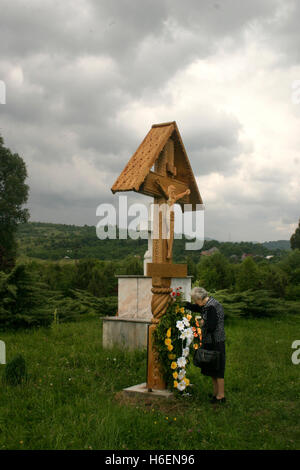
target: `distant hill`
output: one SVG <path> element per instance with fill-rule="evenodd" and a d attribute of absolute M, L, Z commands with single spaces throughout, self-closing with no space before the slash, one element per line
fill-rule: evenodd
<path fill-rule="evenodd" d="M 48 223 L 30 222 L 30 223 L 18 225 L 18 236 L 19 256 L 23 256 L 48 260 L 75 259 L 86 258 L 95 258 L 105 260 L 115 260 L 122 259 L 129 255 L 137 255 L 142 258 L 147 248 L 147 240 L 142 239 L 134 240 L 129 238 L 112 240 L 111 239 L 99 240 L 96 235 L 96 230 L 95 226 L 80 226 Z M 241 242 L 221 242 L 212 239 L 206 238 L 204 243 L 203 250 L 208 250 L 215 246 L 228 258 L 233 255 L 240 257 L 245 253 L 263 257 L 272 254 L 279 254 L 282 250 L 286 250 L 290 248 L 288 241 L 268 242 L 263 243 Z M 199 261 L 201 255 L 199 250 L 195 251 L 186 251 L 185 246 L 186 238 L 174 239 L 174 262 L 183 262 L 188 257 L 195 262 Z"/>
<path fill-rule="evenodd" d="M 263 245 L 270 250 L 291 250 L 290 240 L 278 240 L 278 241 L 274 241 L 264 242 Z"/>

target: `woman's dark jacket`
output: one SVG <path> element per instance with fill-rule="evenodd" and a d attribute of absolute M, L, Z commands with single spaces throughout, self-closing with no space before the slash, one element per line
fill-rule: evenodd
<path fill-rule="evenodd" d="M 218 301 L 212 297 L 210 297 L 206 304 L 202 307 L 196 304 L 188 302 L 185 302 L 185 307 L 190 310 L 195 312 L 199 312 L 202 317 L 204 321 L 204 325 L 201 327 L 202 331 L 202 339 L 203 343 L 212 343 L 212 334 L 215 342 L 225 342 L 224 317 L 224 313 L 222 305 Z"/>

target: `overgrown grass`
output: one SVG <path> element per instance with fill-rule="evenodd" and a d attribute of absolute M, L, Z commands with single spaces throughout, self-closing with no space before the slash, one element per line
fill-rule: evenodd
<path fill-rule="evenodd" d="M 25 357 L 28 369 L 28 382 L 20 386 L 0 385 L 0 449 L 220 449 L 300 449 L 299 414 L 299 377 L 300 367 L 291 363 L 291 343 L 299 337 L 299 317 L 287 316 L 280 319 L 245 319 L 235 320 L 226 325 L 227 349 L 226 391 L 228 402 L 225 406 L 211 406 L 207 395 L 211 390 L 210 380 L 192 366 L 189 375 L 194 386 L 192 396 L 179 399 L 174 403 L 138 401 L 120 399 L 117 393 L 125 387 L 145 381 L 146 365 L 146 351 L 128 352 L 117 350 L 103 350 L 101 325 L 99 320 L 59 325 L 55 328 L 13 333 L 1 333 L 0 338 L 6 342 L 8 361 L 20 352 Z M 0 366 L 1 376 L 5 366 Z"/>

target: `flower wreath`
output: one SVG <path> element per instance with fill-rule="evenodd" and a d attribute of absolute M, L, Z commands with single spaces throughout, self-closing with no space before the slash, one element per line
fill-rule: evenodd
<path fill-rule="evenodd" d="M 171 292 L 172 299 L 165 314 L 162 318 L 154 333 L 155 346 L 158 351 L 164 374 L 167 385 L 173 389 L 182 392 L 190 385 L 190 381 L 186 375 L 186 370 L 190 360 L 191 350 L 196 349 L 202 346 L 202 332 L 198 321 L 199 317 L 183 306 L 183 294 L 180 286 Z"/>

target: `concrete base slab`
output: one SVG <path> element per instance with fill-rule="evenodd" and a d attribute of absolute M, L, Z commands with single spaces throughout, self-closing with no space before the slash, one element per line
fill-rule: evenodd
<path fill-rule="evenodd" d="M 144 397 L 148 399 L 174 399 L 174 394 L 169 390 L 156 390 L 148 391 L 147 385 L 146 383 L 142 383 L 142 384 L 132 386 L 125 389 L 123 389 L 123 395 Z"/>
<path fill-rule="evenodd" d="M 124 318 L 117 317 L 102 317 L 103 329 L 103 348 L 111 348 L 115 346 L 124 349 L 143 349 L 147 348 L 147 338 L 148 326 L 152 322 L 142 319 Z"/>

